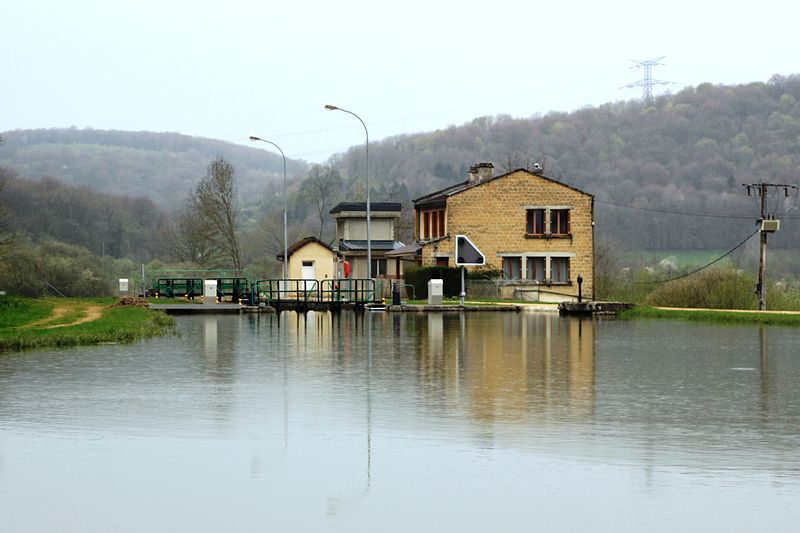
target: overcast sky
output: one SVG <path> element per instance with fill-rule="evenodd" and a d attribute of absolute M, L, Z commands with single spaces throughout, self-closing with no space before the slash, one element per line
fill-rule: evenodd
<path fill-rule="evenodd" d="M 771 75 L 799 72 L 796 35 L 800 3 L 768 0 L 748 4 L 676 0 L 658 3 L 629 0 L 544 2 L 531 0 L 455 1 L 415 0 L 392 2 L 345 0 L 324 1 L 158 0 L 127 2 L 85 0 L 8 0 L 3 7 L 0 37 L 0 130 L 61 127 L 176 132 L 246 144 L 250 134 L 277 142 L 288 156 L 317 162 L 364 141 L 364 129 L 352 115 L 322 109 L 327 102 L 354 111 L 367 123 L 371 140 L 464 124 L 476 116 L 506 114 L 517 118 L 640 97 L 641 88 L 619 89 L 643 77 L 631 61 L 667 56 L 652 77 L 674 83 L 655 87 L 655 95 L 704 82 L 730 84 L 768 80 Z"/>

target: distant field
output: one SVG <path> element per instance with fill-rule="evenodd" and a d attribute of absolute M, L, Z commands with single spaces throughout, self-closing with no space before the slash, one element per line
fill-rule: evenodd
<path fill-rule="evenodd" d="M 709 263 L 724 254 L 727 250 L 656 250 L 654 251 L 646 251 L 628 252 L 622 255 L 622 259 L 623 263 L 633 265 L 645 263 L 649 265 L 674 258 L 679 269 L 688 268 L 696 266 L 702 266 Z M 729 256 L 716 263 L 723 267 L 731 264 Z"/>
<path fill-rule="evenodd" d="M 727 250 L 648 250 L 646 251 L 625 252 L 620 255 L 620 265 L 632 267 L 656 265 L 663 260 L 675 261 L 677 270 L 688 270 L 708 264 L 727 252 Z M 767 268 L 769 277 L 774 280 L 781 279 L 792 281 L 800 279 L 800 249 L 773 248 L 768 246 Z M 734 266 L 755 273 L 758 267 L 757 244 L 745 254 L 738 253 L 724 258 L 717 262 L 714 266 L 729 267 Z"/>

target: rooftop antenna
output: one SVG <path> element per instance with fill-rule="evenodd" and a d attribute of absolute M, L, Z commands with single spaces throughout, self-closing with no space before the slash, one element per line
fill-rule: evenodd
<path fill-rule="evenodd" d="M 642 68 L 644 72 L 644 75 L 642 79 L 636 82 L 627 85 L 622 88 L 643 87 L 643 94 L 642 99 L 647 104 L 652 103 L 653 99 L 652 89 L 653 85 L 665 85 L 672 82 L 653 79 L 652 74 L 652 67 L 662 65 L 661 60 L 667 56 L 662 56 L 655 59 L 639 61 L 640 60 L 632 60 L 635 64 L 635 68 Z"/>

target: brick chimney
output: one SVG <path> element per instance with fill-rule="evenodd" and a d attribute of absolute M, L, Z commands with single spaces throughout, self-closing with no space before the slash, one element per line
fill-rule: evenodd
<path fill-rule="evenodd" d="M 475 183 L 483 181 L 492 177 L 493 173 L 493 164 L 490 162 L 483 162 L 471 166 L 468 173 L 469 183 Z"/>

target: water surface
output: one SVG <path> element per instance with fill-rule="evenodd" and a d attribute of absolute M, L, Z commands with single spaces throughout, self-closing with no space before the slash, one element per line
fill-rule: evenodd
<path fill-rule="evenodd" d="M 5 531 L 529 531 L 533 530 L 654 531 L 800 531 L 800 404 L 797 330 L 665 321 L 594 321 L 535 314 L 478 313 L 459 315 L 356 313 L 179 317 L 180 336 L 134 344 L 0 355 L 0 529 Z"/>

